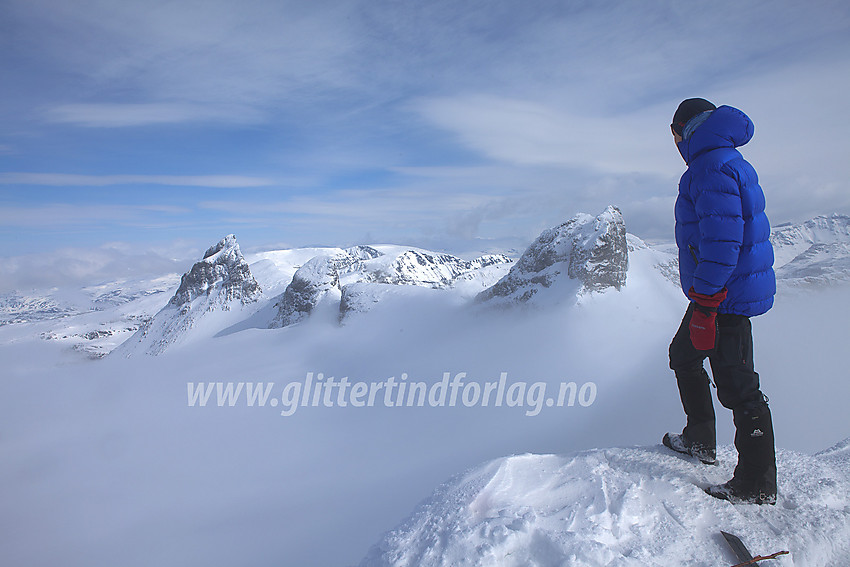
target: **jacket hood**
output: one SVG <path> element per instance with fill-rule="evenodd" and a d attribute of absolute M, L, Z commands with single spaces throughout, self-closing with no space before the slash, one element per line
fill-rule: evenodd
<path fill-rule="evenodd" d="M 679 151 L 686 163 L 690 163 L 696 157 L 708 151 L 720 148 L 733 148 L 745 145 L 752 139 L 754 132 L 754 125 L 748 116 L 738 109 L 728 106 L 721 106 L 714 110 L 705 122 L 697 128 L 689 138 L 677 144 Z"/>

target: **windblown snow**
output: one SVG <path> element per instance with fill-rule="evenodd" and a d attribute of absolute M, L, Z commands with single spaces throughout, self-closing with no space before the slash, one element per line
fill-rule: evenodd
<path fill-rule="evenodd" d="M 734 533 L 743 539 L 754 554 L 766 555 L 786 549 L 791 553 L 774 565 L 842 565 L 850 556 L 850 471 L 846 466 L 846 441 L 843 452 L 837 447 L 814 458 L 789 451 L 778 451 L 782 498 L 777 506 L 735 505 L 707 497 L 702 488 L 729 479 L 736 459 L 732 446 L 720 449 L 720 467 L 709 467 L 675 455 L 660 446 L 590 450 L 567 455 L 519 455 L 493 460 L 446 483 L 403 524 L 386 535 L 370 552 L 359 567 L 540 566 L 612 566 L 731 565 L 738 562 L 720 538 L 720 530 Z"/>

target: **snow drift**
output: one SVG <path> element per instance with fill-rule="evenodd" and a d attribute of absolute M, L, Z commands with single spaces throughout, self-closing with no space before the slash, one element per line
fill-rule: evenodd
<path fill-rule="evenodd" d="M 850 557 L 850 478 L 846 467 L 850 442 L 846 442 L 814 457 L 779 450 L 780 498 L 777 506 L 734 505 L 708 497 L 701 488 L 730 478 L 736 457 L 731 445 L 720 449 L 721 466 L 707 467 L 658 447 L 597 449 L 564 456 L 526 454 L 497 459 L 455 478 L 438 489 L 406 522 L 386 535 L 363 560 L 359 567 L 540 566 L 613 566 L 730 565 L 737 562 L 720 537 L 720 529 L 740 535 L 754 554 L 766 555 L 783 549 L 792 552 L 773 565 L 845 565 Z"/>

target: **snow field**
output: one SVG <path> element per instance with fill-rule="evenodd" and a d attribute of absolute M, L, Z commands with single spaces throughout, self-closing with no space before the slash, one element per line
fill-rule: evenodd
<path fill-rule="evenodd" d="M 828 458 L 819 459 L 784 450 L 778 453 L 781 482 L 778 506 L 733 505 L 708 497 L 701 488 L 730 478 L 736 456 L 731 446 L 721 447 L 719 467 L 706 466 L 657 446 L 590 450 L 568 455 L 520 455 L 497 459 L 472 470 L 441 486 L 404 524 L 387 534 L 362 562 L 361 567 L 535 566 L 668 566 L 672 565 L 727 566 L 737 562 L 720 536 L 720 529 L 740 536 L 755 555 L 789 549 L 791 554 L 776 561 L 773 565 L 838 565 L 850 555 L 850 477 Z"/>

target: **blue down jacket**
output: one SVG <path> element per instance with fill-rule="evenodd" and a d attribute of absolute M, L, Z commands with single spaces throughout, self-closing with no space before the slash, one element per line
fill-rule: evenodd
<path fill-rule="evenodd" d="M 735 148 L 749 142 L 754 132 L 753 122 L 740 110 L 727 106 L 720 106 L 693 133 L 689 138 L 678 143 L 678 149 L 688 166 L 679 183 L 679 192 L 675 207 L 675 234 L 678 247 L 681 286 L 685 294 L 693 286 L 696 292 L 711 295 L 726 287 L 728 291 L 727 299 L 718 307 L 718 312 L 752 316 L 763 314 L 771 308 L 776 290 L 773 249 L 769 240 L 770 226 L 765 211 L 765 198 L 754 169 Z"/>

